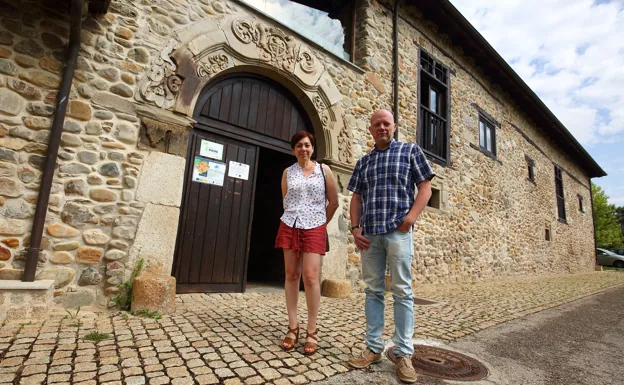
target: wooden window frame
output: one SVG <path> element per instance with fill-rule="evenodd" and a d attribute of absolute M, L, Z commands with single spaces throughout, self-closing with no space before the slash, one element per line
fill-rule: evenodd
<path fill-rule="evenodd" d="M 556 198 L 558 214 L 558 220 L 563 223 L 567 223 L 567 220 L 565 206 L 565 196 L 563 182 L 563 171 L 559 166 L 555 165 L 555 186 Z"/>
<path fill-rule="evenodd" d="M 419 45 L 418 48 L 418 64 L 419 68 L 418 79 L 418 113 L 417 142 L 427 157 L 432 161 L 443 166 L 450 165 L 451 161 L 450 148 L 451 107 L 451 99 L 450 90 L 451 84 L 450 79 L 451 71 Z M 444 124 L 442 146 L 444 154 L 438 154 L 424 146 L 424 138 L 423 134 L 425 115 L 430 115 Z M 429 108 L 422 104 L 423 99 L 422 90 L 424 80 L 430 85 L 434 85 L 436 89 L 441 89 L 444 93 L 443 98 L 445 106 L 442 111 L 434 112 Z M 424 68 L 422 63 L 423 59 L 432 64 L 431 72 Z M 430 59 L 423 58 L 423 53 Z M 440 115 L 443 111 L 444 116 Z"/>
<path fill-rule="evenodd" d="M 496 139 L 496 123 L 484 114 L 480 112 L 479 115 L 479 128 L 478 126 L 479 134 L 479 148 L 483 153 L 492 158 L 496 159 L 497 150 Z M 488 128 L 492 136 L 491 140 L 492 150 L 487 149 L 487 143 L 486 141 L 487 137 L 483 139 L 486 146 L 481 145 L 482 138 L 481 137 L 481 124 L 483 123 L 485 130 L 483 131 L 487 132 Z"/>

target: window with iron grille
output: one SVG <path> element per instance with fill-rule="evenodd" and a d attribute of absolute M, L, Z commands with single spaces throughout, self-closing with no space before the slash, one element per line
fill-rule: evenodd
<path fill-rule="evenodd" d="M 556 193 L 558 213 L 558 218 L 563 221 L 566 221 L 565 201 L 564 194 L 563 184 L 562 171 L 558 166 L 555 166 L 555 175 Z"/>
<path fill-rule="evenodd" d="M 424 50 L 420 48 L 420 75 L 419 79 L 420 85 L 419 129 L 418 136 L 419 144 L 425 153 L 443 163 L 448 163 L 449 159 L 449 112 L 450 108 L 449 87 L 449 70 L 439 62 L 433 58 Z"/>
<path fill-rule="evenodd" d="M 496 158 L 496 134 L 494 124 L 488 119 L 480 114 L 479 119 L 479 145 L 481 150 L 486 153 L 492 157 Z"/>

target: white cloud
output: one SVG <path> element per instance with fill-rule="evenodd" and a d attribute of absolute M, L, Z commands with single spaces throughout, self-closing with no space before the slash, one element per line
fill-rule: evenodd
<path fill-rule="evenodd" d="M 587 145 L 624 141 L 624 0 L 597 3 L 593 0 L 451 0 L 452 2 L 541 98 L 582 144 Z"/>

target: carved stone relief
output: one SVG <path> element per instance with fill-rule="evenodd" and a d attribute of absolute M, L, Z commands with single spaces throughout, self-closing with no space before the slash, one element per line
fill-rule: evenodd
<path fill-rule="evenodd" d="M 176 45 L 176 41 L 173 38 L 160 53 L 154 61 L 144 77 L 142 78 L 139 86 L 140 94 L 145 100 L 154 102 L 157 106 L 168 109 L 174 104 L 175 97 L 178 93 L 182 84 L 183 79 L 176 74 L 177 67 L 170 57 L 171 53 Z"/>
<path fill-rule="evenodd" d="M 246 44 L 254 44 L 261 49 L 260 54 L 260 59 L 269 62 L 274 66 L 278 68 L 291 73 L 295 71 L 297 65 L 305 74 L 315 74 L 317 70 L 317 65 L 318 59 L 307 49 L 292 36 L 286 35 L 282 30 L 244 19 L 237 19 L 232 24 L 232 32 L 240 41 Z"/>
<path fill-rule="evenodd" d="M 331 118 L 328 110 L 326 106 L 326 104 L 321 97 L 322 96 L 315 96 L 312 101 L 321 119 L 323 126 L 327 128 L 331 128 L 332 119 Z"/>
<path fill-rule="evenodd" d="M 207 57 L 206 59 L 202 59 L 202 62 L 197 63 L 197 75 L 201 78 L 207 77 L 210 78 L 216 74 L 232 66 L 232 59 L 224 53 L 220 53 Z"/>
<path fill-rule="evenodd" d="M 354 158 L 352 142 L 352 127 L 349 126 L 348 121 L 344 116 L 343 119 L 344 124 L 341 129 L 338 136 L 338 161 L 348 164 L 354 164 Z"/>

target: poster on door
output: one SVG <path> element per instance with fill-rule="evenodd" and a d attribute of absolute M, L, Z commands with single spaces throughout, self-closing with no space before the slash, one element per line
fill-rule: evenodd
<path fill-rule="evenodd" d="M 226 164 L 205 158 L 196 156 L 194 160 L 193 174 L 192 179 L 195 182 L 223 186 L 226 168 Z"/>

